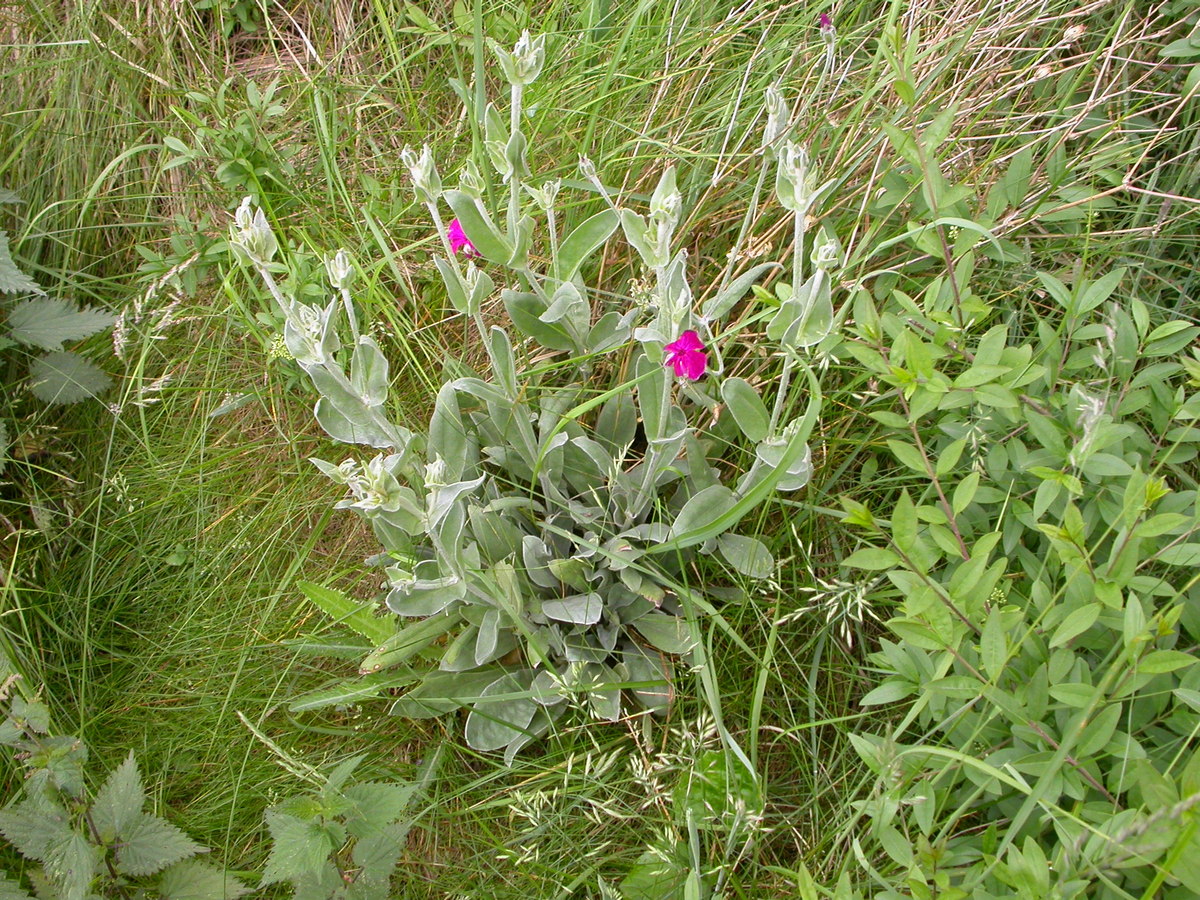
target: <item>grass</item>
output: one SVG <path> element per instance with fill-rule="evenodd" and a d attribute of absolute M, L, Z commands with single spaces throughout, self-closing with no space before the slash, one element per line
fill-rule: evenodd
<path fill-rule="evenodd" d="M 389 719 L 380 703 L 324 714 L 289 714 L 287 701 L 351 665 L 302 655 L 289 640 L 333 633 L 299 594 L 297 580 L 336 585 L 366 599 L 377 587 L 361 563 L 375 543 L 306 458 L 338 454 L 312 422 L 310 398 L 286 362 L 268 359 L 267 300 L 209 249 L 243 193 L 258 193 L 285 241 L 309 257 L 314 291 L 321 283 L 320 254 L 348 246 L 365 274 L 361 300 L 383 330 L 408 416 L 423 418 L 462 335 L 426 261 L 430 235 L 398 165 L 400 148 L 430 141 L 439 160 L 460 160 L 482 137 L 453 89 L 483 72 L 490 97 L 500 89 L 473 27 L 510 44 L 522 28 L 548 33 L 553 72 L 531 91 L 534 169 L 578 187 L 575 160 L 584 152 L 627 193 L 646 195 L 669 159 L 679 165 L 699 302 L 729 252 L 754 261 L 791 258 L 785 215 L 755 190 L 761 94 L 778 77 L 797 102 L 798 131 L 834 187 L 827 217 L 847 251 L 843 288 L 889 268 L 886 284 L 910 289 L 945 269 L 894 238 L 929 205 L 915 181 L 898 178 L 883 125 L 919 134 L 943 108 L 957 112 L 935 168 L 974 213 L 994 210 L 994 233 L 1023 263 L 982 269 L 974 290 L 1021 322 L 1037 267 L 1093 272 L 1131 265 L 1135 290 L 1155 311 L 1195 317 L 1197 116 L 1181 93 L 1188 70 L 1161 66 L 1156 48 L 1187 33 L 1168 5 L 956 2 L 947 9 L 860 0 L 836 10 L 838 37 L 829 67 L 811 4 L 485 4 L 428 7 L 429 21 L 397 2 L 255 5 L 259 31 L 221 36 L 234 4 L 206 11 L 148 0 L 132 4 L 9 4 L 0 14 L 9 59 L 0 137 L 0 185 L 19 191 L 26 204 L 5 222 L 26 265 L 42 283 L 115 311 L 145 303 L 119 371 L 118 416 L 98 404 L 57 413 L 9 402 L 33 449 L 7 472 L 3 631 L 31 683 L 44 684 L 60 729 L 83 736 L 97 761 L 110 768 L 133 748 L 163 809 L 234 868 L 252 873 L 265 862 L 263 810 L 297 787 L 277 754 L 240 721 L 239 713 L 288 752 L 320 768 L 364 750 L 378 776 L 406 778 L 439 745 L 448 755 L 409 840 L 395 896 L 596 897 L 679 824 L 670 794 L 707 742 L 700 721 L 716 712 L 754 761 L 766 795 L 761 835 L 751 850 L 706 839 L 707 863 L 726 863 L 727 897 L 795 896 L 804 865 L 824 885 L 853 867 L 842 827 L 868 783 L 848 735 L 885 729 L 889 717 L 856 703 L 875 683 L 866 661 L 887 610 L 861 606 L 864 585 L 844 583 L 838 565 L 854 544 L 832 513 L 844 496 L 886 509 L 902 480 L 869 453 L 879 434 L 859 410 L 879 390 L 852 360 L 832 360 L 812 485 L 801 495 L 775 500 L 756 525 L 783 565 L 776 578 L 721 594 L 726 630 L 706 622 L 708 682 L 682 674 L 668 719 L 566 728 L 506 767 L 464 747 L 457 722 Z M 599 279 L 618 296 L 630 292 L 631 259 L 606 258 Z M 746 355 L 744 376 L 771 381 L 777 361 Z M 221 416 L 212 412 L 235 395 L 250 400 Z M 578 192 L 578 219 L 600 206 Z M 738 324 L 749 339 L 764 326 L 750 317 Z"/>

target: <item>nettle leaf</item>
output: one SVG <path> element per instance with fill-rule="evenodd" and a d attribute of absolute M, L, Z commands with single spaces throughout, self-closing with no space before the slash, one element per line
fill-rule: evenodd
<path fill-rule="evenodd" d="M 327 829 L 318 821 L 307 821 L 271 809 L 266 812 L 266 819 L 273 843 L 260 887 L 286 880 L 298 880 L 320 871 L 334 849 L 332 837 Z"/>
<path fill-rule="evenodd" d="M 252 889 L 224 870 L 195 860 L 184 860 L 165 870 L 158 881 L 157 890 L 164 900 L 234 900 L 252 892 Z"/>
<path fill-rule="evenodd" d="M 92 820 L 102 840 L 108 842 L 125 837 L 129 827 L 140 819 L 146 797 L 137 765 L 132 750 L 125 761 L 111 773 L 97 795 L 92 808 Z"/>
<path fill-rule="evenodd" d="M 30 368 L 30 388 L 34 395 L 45 402 L 59 404 L 71 404 L 95 397 L 112 386 L 112 381 L 100 368 L 77 354 L 67 351 L 56 351 L 34 360 Z"/>
<path fill-rule="evenodd" d="M 12 259 L 8 243 L 8 237 L 5 231 L 0 231 L 0 293 L 26 293 L 45 294 L 44 290 L 30 277 L 20 270 Z"/>
<path fill-rule="evenodd" d="M 35 298 L 20 303 L 9 313 L 8 324 L 11 337 L 22 344 L 46 350 L 61 350 L 64 342 L 80 340 L 112 326 L 115 320 L 109 313 L 87 307 L 80 309 L 71 301 L 61 299 Z"/>
<path fill-rule="evenodd" d="M 344 796 L 352 803 L 354 814 L 347 817 L 347 829 L 353 836 L 361 838 L 370 833 L 400 820 L 417 790 L 417 784 L 403 784 L 388 782 L 367 782 L 352 785 L 345 789 Z"/>
<path fill-rule="evenodd" d="M 409 827 L 405 824 L 395 822 L 359 839 L 352 850 L 352 860 L 360 870 L 354 886 L 362 888 L 357 895 L 364 898 L 373 897 L 385 900 L 389 897 L 389 879 L 399 860 Z"/>
<path fill-rule="evenodd" d="M 204 847 L 194 841 L 183 831 L 160 817 L 143 814 L 140 818 L 128 825 L 116 855 L 118 869 L 125 874 L 136 876 L 153 874 L 181 860 L 206 851 Z"/>
<path fill-rule="evenodd" d="M 18 882 L 9 879 L 4 871 L 0 869 L 0 900 L 34 900 L 34 898 L 22 889 Z"/>
<path fill-rule="evenodd" d="M 98 849 L 89 843 L 82 834 L 71 832 L 65 839 L 55 842 L 48 848 L 45 861 L 45 870 L 61 889 L 61 900 L 84 900 L 88 895 L 88 889 L 100 861 Z"/>
<path fill-rule="evenodd" d="M 38 803 L 26 799 L 15 806 L 0 811 L 0 834 L 24 856 L 30 859 L 45 862 L 51 846 L 59 844 L 66 840 L 72 833 L 67 820 L 66 811 L 56 804 Z"/>

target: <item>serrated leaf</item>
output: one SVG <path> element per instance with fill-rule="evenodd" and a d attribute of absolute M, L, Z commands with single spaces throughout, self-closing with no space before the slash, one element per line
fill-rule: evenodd
<path fill-rule="evenodd" d="M 401 818 L 416 789 L 416 785 L 385 782 L 369 782 L 351 785 L 343 793 L 353 806 L 355 815 L 347 817 L 347 826 L 351 834 L 361 837 L 371 831 L 392 824 Z"/>
<path fill-rule="evenodd" d="M 380 697 L 386 693 L 413 683 L 421 677 L 411 670 L 399 673 L 385 672 L 372 673 L 356 678 L 343 679 L 332 685 L 302 694 L 289 703 L 288 709 L 293 712 L 299 712 L 336 706 L 344 706 Z"/>
<path fill-rule="evenodd" d="M 361 869 L 359 881 L 365 879 L 377 883 L 386 888 L 388 880 L 397 863 L 404 846 L 404 840 L 409 829 L 407 823 L 392 823 L 359 838 L 355 844 L 352 854 L 353 862 Z M 388 896 L 385 889 L 382 897 Z"/>
<path fill-rule="evenodd" d="M 36 298 L 19 303 L 9 314 L 8 325 L 11 337 L 22 344 L 45 350 L 61 350 L 64 342 L 80 340 L 112 326 L 115 320 L 109 313 L 87 307 L 79 309 L 74 302 L 62 299 Z"/>
<path fill-rule="evenodd" d="M 72 832 L 64 839 L 54 843 L 48 848 L 45 864 L 45 870 L 61 890 L 61 900 L 84 900 L 88 895 L 88 890 L 99 862 L 99 854 L 96 848 L 91 845 L 83 835 Z"/>
<path fill-rule="evenodd" d="M 647 849 L 629 870 L 619 886 L 619 895 L 627 900 L 674 900 L 683 896 L 683 885 L 689 870 L 685 863 L 677 859 L 678 853 L 671 858 L 664 858 L 662 854 Z"/>
<path fill-rule="evenodd" d="M 235 900 L 253 891 L 225 870 L 194 860 L 186 860 L 175 864 L 164 871 L 158 882 L 157 890 L 164 900 Z"/>
<path fill-rule="evenodd" d="M 36 900 L 31 895 L 24 891 L 18 882 L 9 879 L 4 871 L 0 869 L 0 900 Z"/>
<path fill-rule="evenodd" d="M 89 361 L 69 351 L 57 351 L 34 360 L 30 368 L 30 390 L 40 399 L 49 403 L 70 404 L 94 397 L 111 387 L 112 383 L 108 375 Z"/>
<path fill-rule="evenodd" d="M 27 799 L 13 807 L 0 811 L 0 834 L 24 856 L 34 860 L 44 862 L 51 846 L 66 840 L 71 834 L 65 811 L 56 804 L 38 804 Z"/>
<path fill-rule="evenodd" d="M 181 860 L 206 851 L 204 847 L 194 841 L 183 831 L 160 817 L 143 814 L 140 818 L 127 826 L 125 837 L 118 847 L 116 858 L 118 869 L 125 874 L 136 876 L 153 874 Z"/>
<path fill-rule="evenodd" d="M 20 270 L 12 259 L 8 243 L 8 238 L 6 232 L 0 230 L 0 293 L 26 293 L 45 294 L 44 290 L 38 285 L 36 281 Z"/>
<path fill-rule="evenodd" d="M 318 821 L 307 821 L 273 810 L 267 810 L 266 819 L 273 843 L 260 887 L 286 880 L 297 880 L 320 871 L 334 848 L 330 833 Z"/>
<path fill-rule="evenodd" d="M 375 644 L 383 643 L 396 633 L 395 620 L 390 618 L 379 618 L 372 613 L 379 605 L 374 602 L 363 602 L 350 597 L 338 590 L 308 582 L 302 581 L 296 584 L 306 598 L 338 623 L 342 623 Z"/>
<path fill-rule="evenodd" d="M 126 836 L 127 828 L 140 819 L 146 798 L 140 775 L 132 750 L 125 761 L 111 773 L 98 793 L 92 808 L 92 820 L 102 840 L 107 843 Z"/>

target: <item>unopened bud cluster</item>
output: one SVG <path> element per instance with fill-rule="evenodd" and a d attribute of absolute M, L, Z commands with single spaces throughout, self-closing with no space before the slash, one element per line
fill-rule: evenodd
<path fill-rule="evenodd" d="M 508 82 L 515 87 L 524 87 L 535 81 L 541 73 L 544 64 L 545 54 L 544 48 L 545 36 L 541 35 L 535 39 L 530 36 L 529 31 L 525 31 L 514 47 L 513 51 L 509 52 L 501 47 L 495 41 L 491 41 L 491 47 Z"/>
<path fill-rule="evenodd" d="M 424 203 L 436 203 L 442 192 L 442 185 L 430 147 L 426 144 L 419 155 L 407 146 L 401 153 L 402 162 L 408 170 L 418 200 Z"/>
<path fill-rule="evenodd" d="M 257 266 L 264 266 L 272 260 L 278 248 L 278 243 L 261 208 L 251 208 L 251 198 L 246 196 L 235 213 L 230 235 L 230 244 L 236 254 L 244 261 Z"/>

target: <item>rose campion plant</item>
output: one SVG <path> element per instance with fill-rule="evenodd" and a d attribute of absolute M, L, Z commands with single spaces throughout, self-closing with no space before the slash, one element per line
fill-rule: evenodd
<path fill-rule="evenodd" d="M 658 712 L 667 708 L 677 659 L 687 660 L 697 641 L 696 616 L 711 608 L 694 571 L 701 556 L 712 556 L 741 577 L 756 579 L 772 575 L 776 562 L 764 542 L 734 529 L 776 490 L 802 488 L 813 470 L 807 443 L 820 407 L 820 386 L 802 354 L 828 317 L 811 315 L 810 291 L 796 290 L 785 314 L 784 373 L 770 411 L 755 385 L 724 373 L 720 322 L 776 263 L 758 265 L 725 282 L 698 310 L 687 281 L 687 254 L 674 246 L 683 204 L 672 167 L 666 168 L 644 216 L 612 199 L 587 159 L 580 168 L 606 206 L 567 227 L 557 208 L 558 182 L 526 187 L 526 140 L 520 131 L 523 94 L 543 68 L 544 42 L 524 36 L 512 53 L 493 46 L 510 86 L 509 118 L 490 104 L 482 114 L 487 170 L 468 160 L 456 188 L 444 188 L 430 148 L 402 154 L 418 199 L 426 206 L 445 251 L 433 259 L 452 306 L 476 326 L 487 364 L 442 385 L 426 429 L 417 434 L 388 417 L 389 363 L 375 339 L 353 327 L 345 344 L 339 319 L 352 316 L 344 254 L 336 271 L 342 290 L 322 309 L 286 297 L 262 255 L 278 246 L 260 214 L 241 209 L 230 241 L 250 246 L 240 257 L 258 270 L 284 315 L 286 346 L 317 389 L 316 417 L 331 438 L 378 451 L 372 458 L 314 463 L 349 494 L 340 504 L 368 520 L 381 544 L 382 598 L 394 620 L 353 619 L 379 646 L 363 662 L 363 696 L 384 693 L 389 668 L 436 656 L 437 662 L 390 707 L 394 714 L 432 717 L 466 707 L 465 739 L 477 750 L 504 750 L 508 759 L 574 708 L 611 721 L 622 714 L 622 697 Z M 585 282 L 589 259 L 619 231 L 655 277 L 650 306 L 613 302 Z M 711 449 L 743 441 L 749 463 L 731 482 Z M 808 396 L 801 416 L 783 418 L 792 371 L 803 371 Z M 510 186 L 502 225 L 483 201 L 488 176 Z M 538 248 L 545 266 L 533 264 L 534 212 L 544 216 L 550 248 Z M 486 325 L 481 308 L 498 295 L 507 315 L 505 325 Z M 308 596 L 332 613 L 335 593 L 310 585 Z M 712 442 L 701 424 L 716 421 L 727 430 Z M 808 170 L 787 199 L 812 188 Z M 712 417 L 716 404 L 726 405 L 731 416 Z M 612 371 L 628 372 L 624 380 L 608 383 Z"/>

